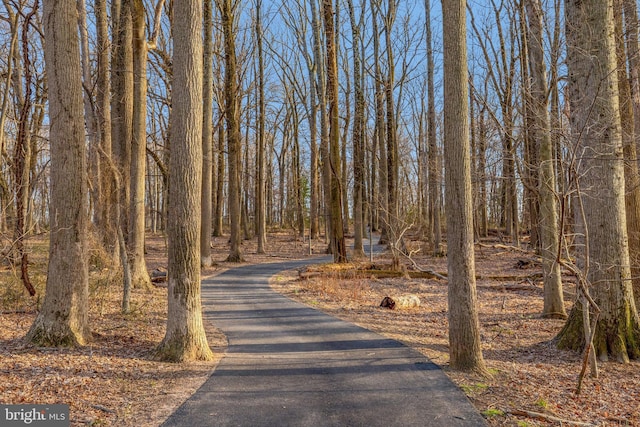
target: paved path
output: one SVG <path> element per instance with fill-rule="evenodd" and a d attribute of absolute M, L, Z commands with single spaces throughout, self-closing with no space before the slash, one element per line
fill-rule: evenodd
<path fill-rule="evenodd" d="M 212 375 L 201 388 L 169 417 L 162 426 L 196 427 L 217 426 L 275 427 L 296 426 L 384 426 L 486 426 L 485 421 L 464 395 L 437 366 L 416 351 L 397 342 L 297 303 L 271 290 L 267 282 L 271 276 L 284 269 L 292 269 L 323 259 L 316 259 L 247 266 L 230 270 L 203 282 L 202 290 L 204 315 L 227 335 L 229 342 L 228 351 Z"/>

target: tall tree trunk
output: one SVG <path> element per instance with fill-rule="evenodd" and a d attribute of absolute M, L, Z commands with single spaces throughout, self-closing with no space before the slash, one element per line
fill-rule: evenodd
<path fill-rule="evenodd" d="M 98 121 L 95 109 L 93 105 L 92 99 L 95 95 L 93 89 L 94 85 L 93 82 L 87 18 L 87 6 L 85 0 L 77 0 L 79 37 L 80 35 L 81 62 L 83 85 L 83 93 L 85 124 L 87 133 L 88 153 L 89 160 L 88 165 L 91 183 L 90 192 L 90 205 L 93 216 L 94 223 L 98 224 L 101 210 L 101 198 L 99 160 L 99 146 Z"/>
<path fill-rule="evenodd" d="M 145 31 L 145 13 L 143 0 L 132 0 L 131 8 L 133 31 L 133 62 L 134 79 L 132 135 L 130 174 L 129 230 L 127 243 L 131 274 L 132 286 L 139 288 L 151 288 L 151 282 L 146 266 L 144 254 L 145 230 L 145 184 L 146 162 L 146 125 L 147 79 L 146 75 L 147 59 L 147 45 Z"/>
<path fill-rule="evenodd" d="M 634 141 L 636 153 L 640 144 L 640 44 L 638 32 L 638 12 L 636 0 L 623 0 L 625 24 L 625 29 L 630 83 L 631 85 L 631 98 L 634 120 Z M 632 272 L 632 281 L 636 307 L 640 307 L 640 272 L 637 268 L 640 263 L 637 252 L 631 254 Z M 632 237 L 630 234 L 629 238 L 636 240 L 638 236 Z M 625 155 L 625 157 L 636 159 L 635 155 L 631 157 Z M 638 228 L 633 232 L 637 234 Z"/>
<path fill-rule="evenodd" d="M 122 178 L 121 182 L 122 188 L 118 202 L 121 206 L 121 218 L 119 219 L 124 235 L 128 237 L 129 224 L 130 174 L 133 113 L 133 95 L 134 89 L 133 66 L 133 51 L 132 0 L 114 0 L 112 4 L 112 19 L 115 27 L 112 33 L 115 41 L 112 47 L 112 70 L 111 74 L 112 82 L 112 103 L 111 107 L 112 117 L 112 148 L 117 167 Z"/>
<path fill-rule="evenodd" d="M 203 67 L 202 28 L 202 3 L 196 0 L 185 0 L 175 3 L 173 32 L 174 36 L 172 110 L 170 114 L 171 126 L 171 146 L 168 233 L 168 311 L 166 333 L 156 352 L 161 360 L 180 362 L 192 360 L 210 360 L 212 356 L 202 322 L 200 271 L 200 217 L 197 213 L 201 212 L 202 132 L 203 111 L 202 106 L 203 83 L 202 78 Z"/>
<path fill-rule="evenodd" d="M 32 159 L 30 135 L 30 122 L 32 102 L 32 67 L 29 49 L 29 29 L 30 23 L 37 11 L 38 3 L 35 3 L 31 11 L 25 16 L 22 27 L 22 53 L 23 57 L 25 90 L 20 112 L 15 146 L 14 163 L 15 173 L 14 180 L 16 212 L 16 218 L 14 231 L 15 253 L 16 261 L 20 263 L 20 276 L 23 284 L 32 297 L 36 292 L 30 280 L 28 272 L 28 253 L 25 247 L 25 242 L 27 234 L 27 216 L 28 212 L 30 171 Z"/>
<path fill-rule="evenodd" d="M 640 119 L 634 116 L 632 96 L 629 76 L 627 74 L 625 44 L 623 25 L 623 0 L 614 0 L 614 8 L 616 43 L 619 99 L 624 162 L 625 190 L 625 202 L 626 224 L 628 238 L 630 262 L 633 286 L 640 292 L 640 239 L 640 178 L 638 169 L 636 136 L 635 131 L 635 121 Z"/>
<path fill-rule="evenodd" d="M 118 203 L 110 176 L 106 171 L 108 161 L 103 156 L 111 156 L 112 151 L 111 114 L 110 104 L 111 88 L 111 83 L 109 75 L 109 39 L 107 9 L 107 0 L 96 0 L 94 6 L 96 18 L 97 69 L 96 86 L 96 111 L 100 154 L 98 164 L 99 191 L 97 205 L 98 210 L 97 225 L 103 246 L 113 258 L 115 263 L 118 252 L 117 245 L 117 232 L 114 223 L 113 205 Z"/>
<path fill-rule="evenodd" d="M 241 173 L 242 163 L 241 159 L 242 149 L 240 137 L 238 105 L 238 91 L 235 43 L 236 33 L 234 27 L 234 18 L 232 0 L 221 0 L 221 9 L 224 38 L 225 62 L 225 114 L 227 126 L 227 147 L 229 163 L 228 172 L 228 192 L 230 224 L 230 251 L 226 261 L 233 262 L 239 262 L 243 260 L 241 252 L 241 194 Z"/>
<path fill-rule="evenodd" d="M 396 18 L 396 0 L 389 0 L 387 13 L 384 19 L 384 28 L 388 74 L 384 82 L 384 91 L 386 111 L 386 126 L 385 130 L 386 136 L 387 184 L 387 225 L 389 241 L 392 253 L 394 267 L 399 265 L 399 258 L 398 251 L 402 249 L 400 233 L 401 222 L 399 217 L 398 200 L 398 180 L 399 174 L 397 137 L 394 100 L 395 68 L 391 36 L 392 28 Z"/>
<path fill-rule="evenodd" d="M 540 210 L 539 236 L 544 278 L 544 298 L 543 317 L 566 318 L 562 289 L 560 266 L 556 259 L 559 248 L 559 225 L 556 198 L 556 190 L 553 147 L 551 136 L 550 120 L 548 106 L 548 97 L 547 76 L 544 57 L 542 24 L 543 18 L 540 0 L 526 0 L 525 5 L 529 23 L 528 30 L 529 65 L 531 76 L 531 113 L 529 129 L 532 139 L 538 141 L 539 146 L 538 157 L 539 164 L 538 169 L 539 181 L 538 194 Z"/>
<path fill-rule="evenodd" d="M 17 49 L 19 31 L 18 30 L 18 19 L 19 15 L 8 9 L 9 13 L 9 25 L 11 29 L 11 39 L 7 56 L 6 81 L 2 97 L 2 103 L 0 113 L 0 154 L 5 152 L 6 147 L 5 136 L 5 125 L 8 114 L 8 105 L 10 96 L 11 82 L 13 78 L 14 70 L 14 62 L 13 58 L 15 58 Z M 10 206 L 9 186 L 4 176 L 0 176 L 0 186 L 2 190 L 0 193 L 0 232 L 4 233 L 6 230 L 8 216 L 7 211 Z"/>
<path fill-rule="evenodd" d="M 327 100 L 328 96 L 327 92 L 326 71 L 324 66 L 322 66 L 325 62 L 322 46 L 322 39 L 320 33 L 322 26 L 320 17 L 317 7 L 317 0 L 309 0 L 311 13 L 314 50 L 314 56 L 317 73 L 317 89 L 319 106 L 321 135 L 320 138 L 320 152 L 322 172 L 322 183 L 324 196 L 323 200 L 322 209 L 324 211 L 325 227 L 325 239 L 329 236 L 331 227 L 331 205 L 328 201 L 331 193 L 331 171 L 329 153 L 329 121 L 327 109 Z M 333 251 L 331 244 L 328 250 Z"/>
<path fill-rule="evenodd" d="M 256 5 L 256 39 L 258 54 L 258 126 L 256 156 L 256 202 L 255 210 L 257 241 L 257 253 L 261 254 L 265 253 L 266 235 L 265 171 L 265 99 L 264 88 L 265 84 L 264 77 L 264 62 L 262 26 L 261 20 L 262 8 L 262 0 L 257 0 Z M 315 135 L 313 135 L 312 151 L 315 143 Z"/>
<path fill-rule="evenodd" d="M 475 371 L 485 374 L 486 370 L 481 350 L 475 278 L 475 265 L 473 245 L 473 223 L 470 168 L 468 111 L 468 82 L 466 36 L 466 0 L 442 0 L 443 19 L 444 61 L 444 136 L 447 227 L 449 288 L 448 292 L 449 322 L 449 343 L 450 365 L 453 369 Z"/>
<path fill-rule="evenodd" d="M 427 81 L 428 89 L 427 120 L 428 171 L 429 205 L 429 215 L 431 228 L 430 232 L 433 245 L 433 252 L 435 256 L 441 256 L 443 253 L 441 239 L 440 210 L 441 210 L 440 175 L 439 157 L 437 144 L 436 113 L 435 105 L 434 64 L 432 40 L 431 19 L 431 0 L 425 0 L 425 5 L 427 24 L 426 36 L 427 42 Z"/>
<path fill-rule="evenodd" d="M 44 2 L 43 18 L 45 41 L 45 68 L 48 80 L 51 167 L 50 244 L 46 291 L 43 304 L 27 335 L 27 340 L 39 346 L 67 346 L 84 345 L 90 337 L 88 322 L 88 302 L 87 201 L 86 158 L 79 42 L 76 21 L 77 13 L 75 0 L 48 1 Z"/>
<path fill-rule="evenodd" d="M 342 263 L 347 261 L 342 212 L 342 181 L 340 175 L 340 166 L 341 162 L 340 155 L 339 112 L 337 61 L 333 15 L 333 0 L 323 0 L 323 9 L 325 33 L 327 81 L 328 115 L 330 124 L 329 131 L 329 161 L 331 173 L 330 204 L 331 215 L 330 219 L 333 260 L 337 263 Z"/>
<path fill-rule="evenodd" d="M 381 229 L 379 244 L 385 244 L 389 243 L 388 230 L 388 172 L 387 165 L 388 165 L 385 134 L 384 107 L 384 93 L 382 85 L 383 78 L 380 63 L 379 43 L 380 45 L 378 25 L 377 21 L 379 12 L 379 0 L 370 0 L 372 12 L 373 44 L 374 80 L 375 117 L 374 140 L 379 152 L 378 167 L 379 184 L 376 189 L 378 197 L 374 201 Z"/>
<path fill-rule="evenodd" d="M 592 296 L 601 309 L 595 333 L 594 344 L 596 355 L 602 359 L 612 358 L 624 362 L 640 356 L 640 322 L 633 298 L 627 236 L 624 200 L 625 193 L 622 142 L 620 122 L 613 8 L 613 0 L 565 0 L 569 97 L 573 143 L 578 157 L 576 161 L 576 176 L 580 178 L 581 197 L 584 211 L 585 275 L 591 286 Z M 584 345 L 582 312 L 585 308 L 580 302 L 576 302 L 563 329 L 559 334 L 558 345 L 562 348 L 581 349 Z"/>
<path fill-rule="evenodd" d="M 360 30 L 363 22 L 365 3 L 362 4 L 362 12 L 358 21 L 356 18 L 352 0 L 348 0 L 348 7 L 352 30 L 353 50 L 354 109 L 353 140 L 353 152 L 354 186 L 353 190 L 354 228 L 354 256 L 364 256 L 363 236 L 364 232 L 364 226 L 363 197 L 365 176 L 364 171 L 364 126 L 365 102 L 363 88 L 363 78 L 361 40 Z"/>
<path fill-rule="evenodd" d="M 203 123 L 202 150 L 203 154 L 202 171 L 201 211 L 201 228 L 200 233 L 201 245 L 200 249 L 201 255 L 201 267 L 208 267 L 212 266 L 211 251 L 212 217 L 212 195 L 213 191 L 212 182 L 213 175 L 212 167 L 213 161 L 212 157 L 213 141 L 213 30 L 213 4 L 213 0 L 204 0 L 203 7 L 203 19 L 204 33 L 203 44 Z"/>

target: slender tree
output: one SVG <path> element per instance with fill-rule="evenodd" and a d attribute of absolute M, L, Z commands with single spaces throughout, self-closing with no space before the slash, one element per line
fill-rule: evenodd
<path fill-rule="evenodd" d="M 130 186 L 129 213 L 127 241 L 128 254 L 130 265 L 132 286 L 142 288 L 149 288 L 151 284 L 144 257 L 145 228 L 145 184 L 146 162 L 146 142 L 147 128 L 146 124 L 147 108 L 147 61 L 148 49 L 146 37 L 145 10 L 143 0 L 131 0 L 133 55 L 133 107 L 130 158 Z"/>
<path fill-rule="evenodd" d="M 226 261 L 233 262 L 241 262 L 243 258 L 241 252 L 241 194 L 242 145 L 240 137 L 240 121 L 238 108 L 239 96 L 237 63 L 235 41 L 237 35 L 235 29 L 234 6 L 232 0 L 220 0 L 219 5 L 222 17 L 222 25 L 224 37 L 225 77 L 225 109 L 228 162 L 228 189 L 229 213 L 231 226 L 230 235 L 230 251 Z"/>
<path fill-rule="evenodd" d="M 540 0 L 527 0 L 525 4 L 528 20 L 528 54 L 531 79 L 531 113 L 529 127 L 530 137 L 538 142 L 538 179 L 539 183 L 538 192 L 540 215 L 539 231 L 540 247 L 542 258 L 544 278 L 544 298 L 543 317 L 553 317 L 566 318 L 566 312 L 564 306 L 560 268 L 557 258 L 559 238 L 559 226 L 556 199 L 556 189 L 554 165 L 554 157 L 549 115 L 547 78 L 542 37 L 542 9 Z"/>
<path fill-rule="evenodd" d="M 341 263 L 347 261 L 342 212 L 342 184 L 340 168 L 341 163 L 340 154 L 339 115 L 337 53 L 335 41 L 334 14 L 333 0 L 323 0 L 323 11 L 325 34 L 326 52 L 327 88 L 329 127 L 329 162 L 331 173 L 330 200 L 330 210 L 331 214 L 330 225 L 331 244 L 334 262 Z"/>
<path fill-rule="evenodd" d="M 203 126 L 202 149 L 203 155 L 201 205 L 201 263 L 201 267 L 209 267 L 212 263 L 211 255 L 212 211 L 213 205 L 212 200 L 213 188 L 212 184 L 213 174 L 213 66 L 213 0 L 204 0 L 203 19 L 204 30 L 203 49 Z"/>
<path fill-rule="evenodd" d="M 265 82 L 263 42 L 262 13 L 262 0 L 256 0 L 256 18 L 255 27 L 258 61 L 258 125 L 256 155 L 256 198 L 255 215 L 257 239 L 257 253 L 265 253 L 266 235 L 266 217 L 265 188 L 265 114 Z"/>
<path fill-rule="evenodd" d="M 433 245 L 433 252 L 435 256 L 442 256 L 441 232 L 440 219 L 441 201 L 439 156 L 437 144 L 436 113 L 435 103 L 434 62 L 432 40 L 431 17 L 431 0 L 425 0 L 426 22 L 427 64 L 427 90 L 428 94 L 427 115 L 428 177 L 428 184 L 429 192 L 428 196 L 429 204 L 430 232 Z"/>
<path fill-rule="evenodd" d="M 364 230 L 364 206 L 363 202 L 365 177 L 364 170 L 365 166 L 364 159 L 364 141 L 365 109 L 364 84 L 363 79 L 364 75 L 363 68 L 361 29 L 363 25 L 365 3 L 363 3 L 361 13 L 357 20 L 352 0 L 347 0 L 352 32 L 353 58 L 354 102 L 353 147 L 353 164 L 354 184 L 353 188 L 354 232 L 354 256 L 364 256 L 363 238 Z"/>
<path fill-rule="evenodd" d="M 447 217 L 448 269 L 449 288 L 448 292 L 449 322 L 449 344 L 450 364 L 453 369 L 476 371 L 485 374 L 486 370 L 481 350 L 475 278 L 475 264 L 473 242 L 473 223 L 471 188 L 468 113 L 468 76 L 467 65 L 465 0 L 442 0 L 443 15 L 444 65 L 444 137 L 446 204 Z"/>

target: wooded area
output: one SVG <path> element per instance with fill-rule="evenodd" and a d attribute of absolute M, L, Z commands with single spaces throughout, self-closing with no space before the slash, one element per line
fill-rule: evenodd
<path fill-rule="evenodd" d="M 167 235 L 169 307 L 166 336 L 157 349 L 156 358 L 175 361 L 211 358 L 200 314 L 200 267 L 211 265 L 211 237 L 229 236 L 228 262 L 244 260 L 242 240 L 257 239 L 257 253 L 269 252 L 269 230 L 290 230 L 299 241 L 323 239 L 336 264 L 365 256 L 363 241 L 374 231 L 388 247 L 396 270 L 413 256 L 405 243 L 408 232 L 421 236 L 421 251 L 448 257 L 450 363 L 453 368 L 487 373 L 481 351 L 474 266 L 474 245 L 491 235 L 507 246 L 533 249 L 541 259 L 544 285 L 543 317 L 568 319 L 556 342 L 562 348 L 584 351 L 596 375 L 595 359 L 625 361 L 640 358 L 640 178 L 636 151 L 640 135 L 640 47 L 637 0 L 561 0 L 402 2 L 398 0 L 295 0 L 284 2 L 221 0 L 188 1 L 98 0 L 90 4 L 68 0 L 4 0 L 0 16 L 0 171 L 0 228 L 3 256 L 33 298 L 40 298 L 29 278 L 29 236 L 49 232 L 50 250 L 46 292 L 27 339 L 40 346 L 84 345 L 91 331 L 87 312 L 89 242 L 108 253 L 111 269 L 121 269 L 122 309 L 128 312 L 131 288 L 150 288 L 151 281 L 145 262 L 145 232 Z M 576 276 L 579 294 L 568 315 L 563 301 L 562 269 Z M 345 236 L 354 237 L 353 252 L 346 247 Z"/>

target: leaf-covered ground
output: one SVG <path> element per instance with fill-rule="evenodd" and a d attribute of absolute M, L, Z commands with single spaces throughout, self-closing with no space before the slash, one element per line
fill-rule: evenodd
<path fill-rule="evenodd" d="M 483 353 L 493 378 L 488 379 L 448 370 L 447 283 L 439 279 L 409 278 L 411 271 L 403 278 L 378 278 L 367 260 L 351 267 L 366 266 L 369 276 L 343 268 L 343 275 L 336 274 L 333 266 L 312 267 L 303 272 L 291 271 L 273 278 L 273 287 L 286 295 L 334 315 L 403 342 L 420 351 L 441 367 L 465 391 L 479 411 L 486 417 L 490 425 L 500 426 L 569 425 L 640 426 L 640 363 L 636 361 L 626 365 L 613 362 L 600 364 L 599 379 L 586 378 L 579 397 L 575 392 L 582 363 L 580 354 L 556 349 L 552 341 L 563 325 L 563 321 L 541 318 L 543 290 L 540 276 L 541 268 L 533 254 L 496 244 L 476 246 L 477 283 Z M 414 294 L 422 300 L 419 308 L 392 310 L 378 307 L 384 296 Z M 414 257 L 420 268 L 446 274 L 446 258 Z M 568 311 L 576 294 L 571 277 L 565 277 L 565 299 Z M 382 264 L 388 262 L 383 255 L 374 259 L 374 263 Z"/>
<path fill-rule="evenodd" d="M 274 277 L 273 284 L 277 290 L 317 308 L 399 340 L 419 350 L 445 369 L 447 373 L 467 394 L 492 425 L 532 426 L 537 425 L 571 425 L 575 422 L 606 426 L 640 425 L 640 362 L 624 365 L 612 362 L 601 364 L 599 379 L 586 378 L 581 396 L 574 394 L 581 362 L 578 354 L 560 351 L 550 342 L 563 324 L 561 320 L 546 320 L 539 317 L 542 306 L 542 288 L 539 280 L 540 266 L 536 264 L 515 268 L 519 260 L 534 261 L 534 255 L 489 244 L 477 247 L 478 288 L 484 356 L 493 375 L 492 380 L 448 371 L 446 282 L 431 278 L 392 277 L 374 270 L 354 273 L 353 268 L 368 264 L 368 260 L 361 260 L 348 268 L 327 266 L 307 270 L 302 280 L 298 271 L 287 272 Z M 153 361 L 150 354 L 163 337 L 166 318 L 166 288 L 133 291 L 133 312 L 125 316 L 120 313 L 121 290 L 118 279 L 98 255 L 94 254 L 92 260 L 90 303 L 91 329 L 95 337 L 89 346 L 78 349 L 47 349 L 28 346 L 22 340 L 35 316 L 38 299 L 29 298 L 12 270 L 6 266 L 0 275 L 0 403 L 70 403 L 72 425 L 157 426 L 205 380 L 215 367 L 216 361 L 207 363 L 172 364 Z M 247 262 L 269 262 L 308 256 L 309 247 L 286 233 L 269 237 L 269 255 L 255 255 L 255 241 L 245 241 L 243 248 Z M 32 278 L 41 298 L 44 292 L 46 261 L 46 242 L 36 239 L 29 242 Z M 388 310 L 377 306 L 385 295 L 415 294 L 421 299 L 421 307 L 407 310 Z M 166 245 L 163 239 L 150 236 L 147 242 L 147 259 L 150 270 L 166 266 Z M 227 238 L 218 238 L 213 244 L 215 266 L 202 272 L 204 277 L 234 266 L 223 262 L 227 254 Z M 207 328 L 209 341 L 218 357 L 222 356 L 226 342 L 222 334 L 209 324 Z M 441 273 L 446 271 L 446 258 L 415 257 L 417 264 Z M 575 293 L 570 277 L 566 277 L 565 295 L 569 309 Z M 376 268 L 389 263 L 385 254 L 374 257 Z M 321 254 L 327 244 L 317 241 L 312 248 L 314 254 Z M 535 413 L 543 414 L 547 420 L 534 418 Z M 551 417 L 562 419 L 563 423 L 551 421 Z"/>

